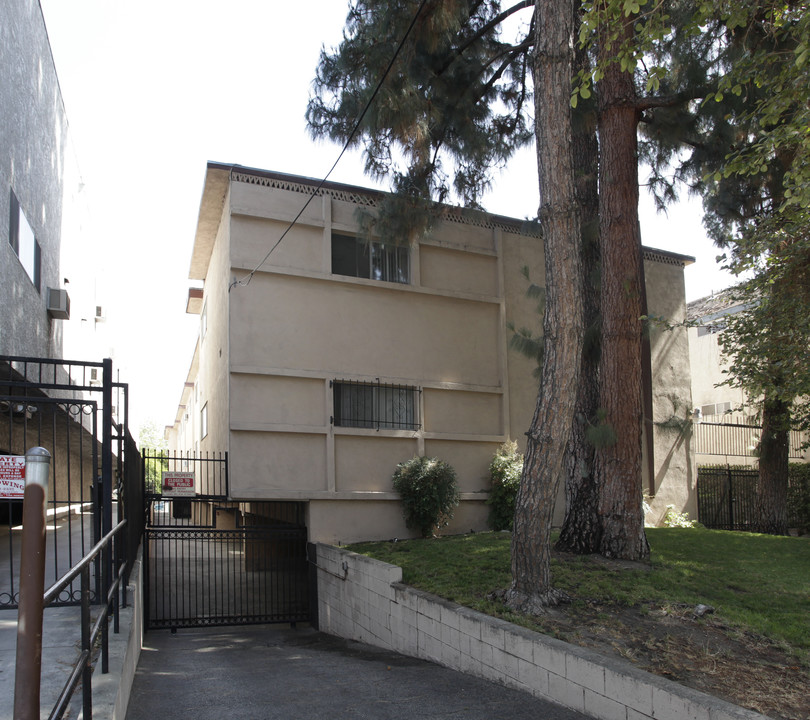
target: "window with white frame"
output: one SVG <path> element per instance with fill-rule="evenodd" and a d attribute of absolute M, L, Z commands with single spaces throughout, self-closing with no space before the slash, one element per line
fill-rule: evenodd
<path fill-rule="evenodd" d="M 207 403 L 201 408 L 200 423 L 200 439 L 204 439 L 208 433 L 208 416 Z"/>
<path fill-rule="evenodd" d="M 714 403 L 701 406 L 700 410 L 703 417 L 707 416 L 720 415 L 732 412 L 732 402 L 724 402 L 722 403 Z"/>
<path fill-rule="evenodd" d="M 332 273 L 346 276 L 406 284 L 410 282 L 410 249 L 404 246 L 388 245 L 374 241 L 366 241 L 358 237 L 338 234 L 332 234 L 331 247 Z"/>
<path fill-rule="evenodd" d="M 38 291 L 41 291 L 41 249 L 34 232 L 23 211 L 13 191 L 10 191 L 9 242 L 27 274 Z"/>
<path fill-rule="evenodd" d="M 414 430 L 420 428 L 418 395 L 419 389 L 413 386 L 394 385 L 390 384 L 337 380 L 332 383 L 334 402 L 333 422 L 336 427 Z"/>
<path fill-rule="evenodd" d="M 207 331 L 207 302 L 203 307 L 201 314 L 201 320 L 200 337 L 202 340 L 205 336 Z"/>

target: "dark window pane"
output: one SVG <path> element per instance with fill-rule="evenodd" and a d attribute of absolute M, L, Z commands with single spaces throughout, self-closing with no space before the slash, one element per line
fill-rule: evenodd
<path fill-rule="evenodd" d="M 357 275 L 356 239 L 352 237 L 334 234 L 333 233 L 331 246 L 332 262 L 332 273 L 337 274 L 356 277 Z"/>

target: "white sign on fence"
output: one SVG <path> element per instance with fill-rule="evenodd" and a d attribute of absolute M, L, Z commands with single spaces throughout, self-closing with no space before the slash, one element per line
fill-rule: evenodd
<path fill-rule="evenodd" d="M 193 472 L 162 471 L 162 495 L 166 497 L 195 497 L 195 477 Z"/>
<path fill-rule="evenodd" d="M 22 499 L 24 496 L 25 484 L 25 456 L 16 456 L 0 455 L 0 498 L 7 498 Z"/>

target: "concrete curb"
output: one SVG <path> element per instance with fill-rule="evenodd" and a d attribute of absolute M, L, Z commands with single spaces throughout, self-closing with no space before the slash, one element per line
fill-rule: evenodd
<path fill-rule="evenodd" d="M 764 716 L 641 670 L 624 661 L 616 660 L 483 614 L 401 584 L 401 568 L 320 543 L 316 547 L 318 575 L 318 630 L 422 659 L 519 689 L 601 720 L 767 720 Z"/>

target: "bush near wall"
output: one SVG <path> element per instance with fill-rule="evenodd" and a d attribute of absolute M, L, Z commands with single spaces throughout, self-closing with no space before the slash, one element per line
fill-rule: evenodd
<path fill-rule="evenodd" d="M 453 516 L 453 508 L 459 504 L 459 494 L 455 470 L 446 461 L 422 456 L 399 463 L 393 476 L 393 487 L 401 496 L 406 526 L 419 531 L 423 537 L 431 537 L 437 529 L 447 525 Z"/>
<path fill-rule="evenodd" d="M 503 444 L 495 454 L 490 464 L 490 493 L 487 502 L 489 509 L 489 516 L 488 521 L 491 528 L 496 531 L 505 530 L 512 530 L 515 508 L 515 504 L 524 462 L 524 456 L 518 452 L 516 441 L 511 441 Z"/>

